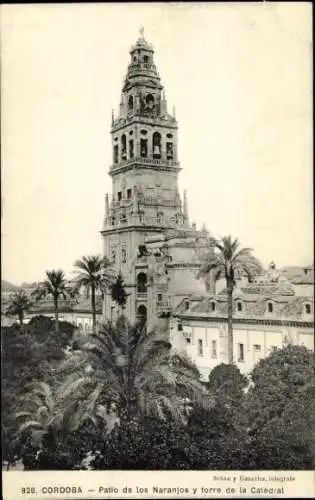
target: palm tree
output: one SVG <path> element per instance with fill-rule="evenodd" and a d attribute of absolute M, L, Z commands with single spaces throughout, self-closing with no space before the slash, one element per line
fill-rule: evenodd
<path fill-rule="evenodd" d="M 130 421 L 146 415 L 153 415 L 161 419 L 171 418 L 186 422 L 185 403 L 186 398 L 197 404 L 209 406 L 209 395 L 200 380 L 200 374 L 196 367 L 187 359 L 176 354 L 172 351 L 171 346 L 165 339 L 165 335 L 156 331 L 147 332 L 145 328 L 132 327 L 128 324 L 126 329 L 126 319 L 122 315 L 114 325 L 110 322 L 104 325 L 101 330 L 89 337 L 82 338 L 82 345 L 60 366 L 60 371 L 65 377 L 63 386 L 60 390 L 61 398 L 61 408 L 67 407 L 77 400 L 78 396 L 90 401 L 90 409 L 95 404 L 105 405 L 110 408 L 114 405 L 119 420 Z"/>
<path fill-rule="evenodd" d="M 46 271 L 46 279 L 38 285 L 32 294 L 37 301 L 42 299 L 48 296 L 51 296 L 53 300 L 56 332 L 59 333 L 59 299 L 61 298 L 66 299 L 70 297 L 73 297 L 74 293 L 71 288 L 62 270 L 54 270 L 50 271 Z"/>
<path fill-rule="evenodd" d="M 32 304 L 26 292 L 22 289 L 17 290 L 17 291 L 10 295 L 8 305 L 5 311 L 5 316 L 17 316 L 21 325 L 23 325 L 24 316 L 27 311 L 31 308 Z"/>
<path fill-rule="evenodd" d="M 18 434 L 22 434 L 28 430 L 31 432 L 32 440 L 35 444 L 39 444 L 52 423 L 54 418 L 55 400 L 53 393 L 49 385 L 43 382 L 40 382 L 29 395 L 25 398 L 24 403 L 29 408 L 25 411 L 17 412 L 15 416 L 18 421 L 21 420 L 18 430 Z"/>
<path fill-rule="evenodd" d="M 65 439 L 70 433 L 76 430 L 85 422 L 89 420 L 95 425 L 100 424 L 104 426 L 107 422 L 108 418 L 108 413 L 105 408 L 99 405 L 93 405 L 93 412 L 91 406 L 92 395 L 88 398 L 81 399 L 79 396 L 77 401 L 73 401 L 60 411 L 60 406 L 58 403 L 58 384 L 54 391 L 46 382 L 40 382 L 35 384 L 33 390 L 23 399 L 22 406 L 26 406 L 26 411 L 17 412 L 15 416 L 18 421 L 22 421 L 18 428 L 18 434 L 21 435 L 27 431 L 31 432 L 33 444 L 41 445 L 43 438 L 49 431 L 53 433 L 56 439 L 61 438 Z"/>
<path fill-rule="evenodd" d="M 228 360 L 231 365 L 233 362 L 233 291 L 236 285 L 235 278 L 238 275 L 245 275 L 250 279 L 262 271 L 262 266 L 258 259 L 253 256 L 251 248 L 240 248 L 240 242 L 236 238 L 234 241 L 230 235 L 217 240 L 215 238 L 209 252 L 204 255 L 202 264 L 197 277 L 207 279 L 211 276 L 215 282 L 222 276 L 225 278 L 227 291 L 228 305 Z"/>
<path fill-rule="evenodd" d="M 111 267 L 111 263 L 106 257 L 102 257 L 98 255 L 93 255 L 89 256 L 84 256 L 75 262 L 74 266 L 77 268 L 75 282 L 75 290 L 84 289 L 87 297 L 91 295 L 92 321 L 92 329 L 95 334 L 96 328 L 96 292 L 100 291 L 103 295 L 111 285 L 115 277 L 115 273 Z"/>

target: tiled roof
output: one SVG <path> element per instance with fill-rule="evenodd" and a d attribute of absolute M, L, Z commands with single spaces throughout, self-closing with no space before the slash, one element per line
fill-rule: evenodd
<path fill-rule="evenodd" d="M 313 322 L 314 318 L 314 304 L 313 298 L 297 296 L 270 296 L 243 294 L 235 294 L 233 297 L 233 314 L 234 318 L 253 319 L 283 320 L 304 321 Z M 216 318 L 227 318 L 227 296 L 221 294 L 192 302 L 189 311 L 182 307 L 178 307 L 175 312 L 175 315 Z M 311 304 L 311 313 L 307 314 L 305 308 L 305 304 Z M 268 312 L 268 303 L 272 303 L 273 308 L 272 312 Z M 240 301 L 242 305 L 242 310 L 238 311 L 237 304 Z M 215 310 L 213 310 L 213 302 L 215 305 Z"/>

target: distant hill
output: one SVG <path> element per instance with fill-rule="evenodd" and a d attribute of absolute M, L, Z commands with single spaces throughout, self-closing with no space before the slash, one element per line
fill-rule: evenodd
<path fill-rule="evenodd" d="M 16 291 L 19 287 L 7 281 L 3 280 L 1 280 L 1 292 L 12 292 Z"/>

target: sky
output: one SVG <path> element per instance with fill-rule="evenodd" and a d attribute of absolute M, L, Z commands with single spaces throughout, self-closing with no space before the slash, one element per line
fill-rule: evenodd
<path fill-rule="evenodd" d="M 255 255 L 266 265 L 273 259 L 278 266 L 310 264 L 313 260 L 312 147 L 312 70 L 311 3 L 178 3 L 1 5 L 2 176 L 2 278 L 17 284 L 41 280 L 46 270 L 60 268 L 70 274 L 75 260 L 86 254 L 102 253 L 101 227 L 103 222 L 105 193 L 111 191 L 111 179 L 108 174 L 112 156 L 109 130 L 112 110 L 118 111 L 122 85 L 129 61 L 129 49 L 139 36 L 139 27 L 144 26 L 144 36 L 155 48 L 155 59 L 166 93 L 169 112 L 175 104 L 179 128 L 180 192 L 187 188 L 190 219 L 200 227 L 204 222 L 213 236 L 231 235 L 240 239 L 242 245 L 253 248 Z"/>

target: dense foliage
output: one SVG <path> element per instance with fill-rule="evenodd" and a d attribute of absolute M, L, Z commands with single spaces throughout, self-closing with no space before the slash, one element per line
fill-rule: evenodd
<path fill-rule="evenodd" d="M 200 384 L 198 370 L 186 360 L 174 354 L 162 332 L 149 332 L 129 325 L 123 317 L 115 325 L 105 324 L 96 335 L 85 337 L 75 332 L 72 325 L 60 322 L 57 332 L 53 321 L 45 317 L 36 317 L 27 325 L 16 324 L 2 329 L 2 351 L 3 371 L 2 402 L 4 407 L 2 427 L 3 460 L 12 463 L 21 458 L 26 470 L 118 469 L 178 469 L 182 470 L 289 469 L 312 469 L 314 465 L 314 354 L 304 347 L 290 345 L 259 361 L 247 379 L 235 365 L 218 364 L 211 372 L 207 383 Z"/>

